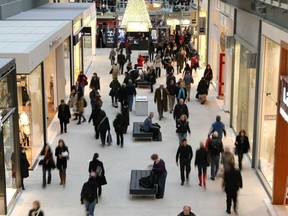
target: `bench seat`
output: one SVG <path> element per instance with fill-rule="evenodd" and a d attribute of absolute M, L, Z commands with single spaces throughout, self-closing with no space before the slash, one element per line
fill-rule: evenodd
<path fill-rule="evenodd" d="M 142 122 L 133 122 L 133 136 L 135 140 L 145 139 L 149 139 L 152 140 L 153 138 L 153 132 L 146 132 L 141 130 L 141 128 L 144 123 Z"/>
<path fill-rule="evenodd" d="M 130 195 L 133 196 L 137 195 L 140 196 L 154 196 L 154 198 L 155 198 L 158 188 L 158 187 L 156 183 L 153 188 L 145 188 L 140 185 L 139 184 L 139 180 L 140 178 L 149 176 L 151 171 L 149 170 L 131 170 L 130 187 Z"/>

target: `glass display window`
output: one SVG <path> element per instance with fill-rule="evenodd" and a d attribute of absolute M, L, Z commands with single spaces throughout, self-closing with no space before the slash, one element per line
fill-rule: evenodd
<path fill-rule="evenodd" d="M 68 98 L 69 98 L 70 93 L 71 89 L 71 56 L 71 42 L 70 38 L 67 38 L 64 42 L 64 52 L 65 76 L 65 97 Z"/>
<path fill-rule="evenodd" d="M 278 44 L 267 38 L 264 38 L 264 48 L 263 61 L 264 65 L 263 70 L 263 87 L 261 91 L 262 95 L 261 115 L 260 134 L 260 147 L 259 168 L 272 189 L 273 183 L 274 157 L 275 140 L 276 130 L 277 101 L 278 93 L 279 78 L 280 56 L 280 47 Z"/>
<path fill-rule="evenodd" d="M 251 63 L 254 59 L 253 55 L 247 48 L 236 41 L 235 46 L 235 52 L 234 77 L 233 100 L 232 126 L 237 133 L 244 128 L 249 139 L 251 153 L 253 150 L 253 140 L 254 118 L 255 96 L 256 70 L 256 68 L 251 66 Z"/>
<path fill-rule="evenodd" d="M 40 151 L 44 143 L 44 131 L 43 102 L 42 81 L 42 77 L 41 64 L 35 70 L 28 75 L 17 75 L 17 83 L 19 120 L 19 133 L 20 143 L 26 150 L 27 158 L 31 166 L 36 159 Z"/>

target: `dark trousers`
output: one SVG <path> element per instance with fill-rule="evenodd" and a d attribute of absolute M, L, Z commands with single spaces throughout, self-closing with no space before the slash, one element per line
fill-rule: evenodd
<path fill-rule="evenodd" d="M 98 139 L 99 139 L 99 135 L 98 126 L 94 126 L 95 134 L 95 138 Z"/>
<path fill-rule="evenodd" d="M 160 67 L 156 67 L 156 72 L 155 70 L 156 74 L 156 77 L 161 77 L 161 68 Z"/>
<path fill-rule="evenodd" d="M 106 142 L 106 133 L 107 131 L 103 132 L 100 132 L 101 144 L 104 146 Z"/>
<path fill-rule="evenodd" d="M 115 104 L 118 103 L 118 98 L 115 96 L 111 96 L 111 99 L 113 106 L 115 102 Z"/>
<path fill-rule="evenodd" d="M 64 127 L 64 132 L 67 132 L 67 124 L 64 120 L 60 119 L 59 118 L 60 122 L 60 127 L 61 133 L 63 133 L 63 129 Z"/>
<path fill-rule="evenodd" d="M 185 177 L 184 173 L 186 170 L 186 177 L 188 180 L 191 169 L 191 165 L 189 160 L 185 161 L 187 160 L 183 161 L 180 161 L 180 172 L 181 182 L 185 182 Z"/>
<path fill-rule="evenodd" d="M 21 187 L 24 188 L 24 179 L 25 178 L 21 177 Z"/>
<path fill-rule="evenodd" d="M 148 131 L 151 132 L 153 132 L 153 139 L 158 139 L 158 137 L 160 132 L 159 128 L 152 128 Z"/>
<path fill-rule="evenodd" d="M 226 198 L 227 210 L 230 211 L 231 209 L 232 201 L 233 199 L 234 206 L 234 210 L 238 209 L 237 208 L 237 192 L 226 192 Z"/>
<path fill-rule="evenodd" d="M 121 146 L 122 148 L 123 146 L 123 133 L 116 133 L 117 141 L 117 145 L 119 145 L 121 141 Z"/>
<path fill-rule="evenodd" d="M 121 74 L 123 74 L 124 66 L 124 64 L 119 64 L 119 69 L 121 72 Z"/>
<path fill-rule="evenodd" d="M 81 118 L 83 118 L 83 121 L 86 121 L 86 119 L 82 113 L 78 113 L 78 118 L 79 116 L 78 120 L 78 124 L 81 124 Z"/>
<path fill-rule="evenodd" d="M 46 185 L 46 172 L 48 172 L 48 178 L 47 181 L 49 185 L 51 181 L 51 168 L 45 167 L 47 166 L 42 165 L 43 179 L 42 186 L 45 187 Z"/>
<path fill-rule="evenodd" d="M 127 63 L 128 61 L 131 62 L 131 54 L 127 54 L 126 52 L 126 57 Z"/>
<path fill-rule="evenodd" d="M 240 170 L 242 170 L 242 165 L 243 153 L 242 152 L 238 150 L 237 154 L 238 152 L 238 165 Z"/>
<path fill-rule="evenodd" d="M 149 54 L 149 59 L 151 63 L 154 59 L 154 53 L 152 52 L 150 53 Z"/>
<path fill-rule="evenodd" d="M 158 181 L 158 191 L 156 195 L 156 197 L 160 197 L 160 198 L 164 197 L 165 187 L 166 182 L 167 172 L 166 172 L 162 174 L 158 176 L 157 175 Z"/>
<path fill-rule="evenodd" d="M 203 175 L 201 174 L 206 175 L 207 170 L 207 166 L 205 165 L 198 165 L 198 176 L 202 176 Z"/>

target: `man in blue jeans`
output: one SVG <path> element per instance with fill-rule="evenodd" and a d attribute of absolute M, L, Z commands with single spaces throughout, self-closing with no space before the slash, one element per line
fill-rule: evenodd
<path fill-rule="evenodd" d="M 134 98 L 136 95 L 137 94 L 136 89 L 131 79 L 130 78 L 126 87 L 127 94 L 128 96 L 129 110 L 132 111 L 133 103 Z"/>
<path fill-rule="evenodd" d="M 211 139 L 208 144 L 208 150 L 210 154 L 211 162 L 211 175 L 210 179 L 214 181 L 217 174 L 219 168 L 220 154 L 221 153 L 223 153 L 223 145 L 222 141 L 218 138 L 218 132 L 216 131 L 214 131 Z"/>

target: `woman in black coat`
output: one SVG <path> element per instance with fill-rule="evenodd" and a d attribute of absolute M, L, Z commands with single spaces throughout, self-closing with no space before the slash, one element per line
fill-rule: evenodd
<path fill-rule="evenodd" d="M 199 186 L 202 186 L 202 182 L 205 188 L 206 186 L 207 171 L 208 159 L 208 153 L 204 146 L 204 145 L 201 141 L 200 146 L 200 147 L 196 152 L 195 162 L 195 166 L 198 166 L 198 170 Z"/>
<path fill-rule="evenodd" d="M 26 152 L 25 153 L 25 148 L 21 147 L 20 158 L 20 164 L 21 178 L 21 182 L 22 190 L 25 190 L 24 183 L 24 178 L 30 177 L 29 176 L 29 169 L 30 165 L 27 159 Z"/>
<path fill-rule="evenodd" d="M 117 79 L 113 79 L 115 80 L 112 80 L 109 86 L 111 89 L 109 93 L 109 96 L 111 96 L 112 106 L 113 106 L 117 108 L 118 106 L 118 91 L 121 86 L 118 80 Z"/>
<path fill-rule="evenodd" d="M 240 130 L 239 134 L 236 138 L 235 145 L 238 156 L 238 161 L 239 169 L 242 170 L 242 164 L 243 154 L 247 153 L 249 151 L 250 147 L 250 145 L 248 137 L 246 135 L 246 131 L 244 130 Z"/>
<path fill-rule="evenodd" d="M 56 166 L 59 171 L 60 181 L 60 185 L 61 185 L 65 186 L 66 182 L 66 176 L 67 160 L 69 157 L 69 153 L 68 148 L 65 144 L 64 140 L 60 139 L 58 142 L 58 145 L 55 150 L 56 162 Z"/>
<path fill-rule="evenodd" d="M 88 171 L 91 176 L 91 172 L 94 172 L 96 174 L 96 178 L 98 189 L 98 196 L 100 197 L 102 193 L 102 187 L 100 186 L 107 184 L 105 175 L 105 171 L 103 163 L 99 160 L 98 161 L 99 154 L 97 153 L 95 153 L 93 157 L 92 161 L 90 161 Z"/>
<path fill-rule="evenodd" d="M 122 84 L 118 91 L 118 101 L 119 101 L 121 105 L 121 109 L 122 109 L 123 103 L 124 100 L 128 100 L 128 95 L 126 87 L 126 85 L 127 84 L 123 83 Z"/>
<path fill-rule="evenodd" d="M 213 72 L 211 68 L 210 64 L 208 64 L 205 69 L 203 77 L 204 77 L 207 82 L 208 88 L 209 90 L 210 83 L 213 78 Z"/>
<path fill-rule="evenodd" d="M 46 172 L 48 172 L 48 176 L 47 183 L 50 184 L 51 182 L 51 169 L 55 169 L 55 163 L 53 158 L 53 154 L 51 149 L 49 145 L 47 144 L 46 144 L 41 151 L 40 155 L 44 156 L 43 160 L 41 161 L 39 163 L 41 162 L 43 175 L 43 181 L 42 185 L 44 189 L 46 186 Z"/>
<path fill-rule="evenodd" d="M 125 125 L 125 120 L 122 115 L 123 114 L 118 113 L 115 120 L 113 122 L 113 126 L 115 130 L 117 138 L 117 145 L 119 145 L 121 141 L 121 147 L 123 147 L 124 137 L 123 139 L 123 134 L 126 128 Z"/>
<path fill-rule="evenodd" d="M 100 135 L 101 141 L 103 147 L 105 146 L 106 138 L 106 134 L 108 130 L 110 133 L 110 126 L 108 117 L 106 115 L 105 111 L 101 110 L 99 113 L 99 124 L 97 124 L 97 130 L 98 130 Z"/>
<path fill-rule="evenodd" d="M 187 137 L 187 133 L 188 131 L 190 135 L 191 133 L 188 120 L 187 121 L 187 116 L 185 115 L 181 115 L 179 119 L 176 122 L 176 131 L 178 135 L 179 141 L 179 145 L 181 145 L 183 139 Z"/>
<path fill-rule="evenodd" d="M 203 104 L 206 102 L 206 97 L 208 94 L 208 87 L 207 82 L 204 77 L 202 77 L 198 84 L 197 88 L 197 92 L 196 99 L 197 97 L 200 101 L 202 105 Z"/>
<path fill-rule="evenodd" d="M 127 100 L 124 100 L 123 103 L 122 110 L 121 108 L 121 113 L 125 121 L 124 124 L 125 128 L 124 130 L 124 134 L 128 133 L 127 132 L 127 129 L 130 124 L 130 118 L 129 114 L 130 116 L 129 104 Z"/>

